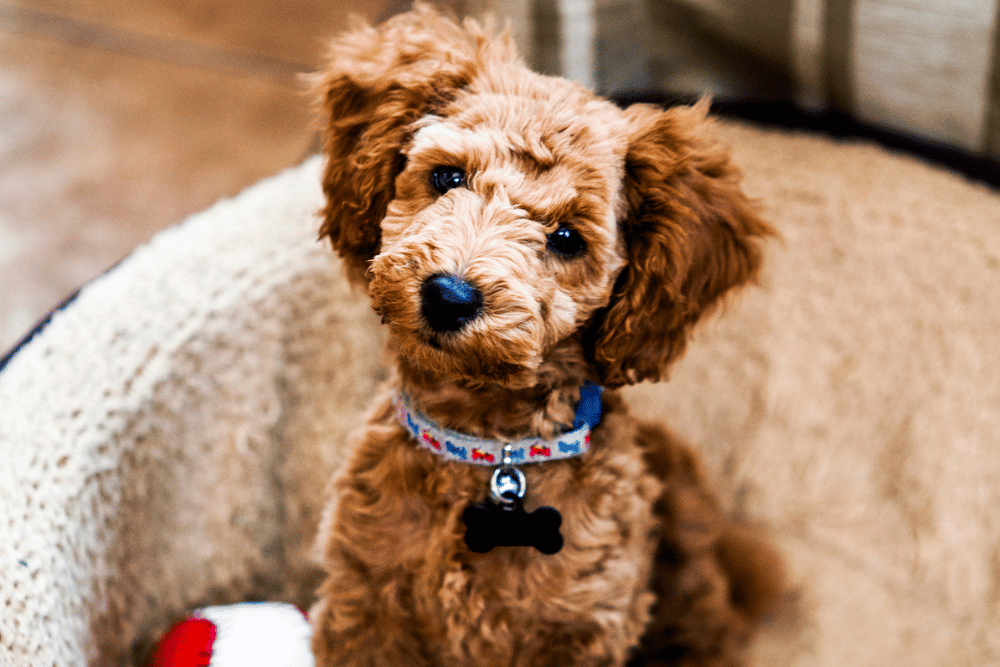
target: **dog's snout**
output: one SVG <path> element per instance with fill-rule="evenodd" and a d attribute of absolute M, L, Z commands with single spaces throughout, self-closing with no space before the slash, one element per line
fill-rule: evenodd
<path fill-rule="evenodd" d="M 460 277 L 448 274 L 438 274 L 426 279 L 421 288 L 421 314 L 430 327 L 437 332 L 458 331 L 479 315 L 482 305 L 482 295 L 475 287 Z"/>

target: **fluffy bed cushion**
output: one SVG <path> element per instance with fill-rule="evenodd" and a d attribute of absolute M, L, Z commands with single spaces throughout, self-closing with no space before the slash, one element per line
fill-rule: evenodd
<path fill-rule="evenodd" d="M 994 665 L 1000 658 L 1000 460 L 1000 195 L 949 174 L 869 146 L 729 125 L 719 128 L 747 173 L 746 188 L 765 202 L 785 241 L 773 244 L 765 281 L 704 327 L 667 384 L 629 390 L 637 413 L 667 420 L 702 450 L 726 503 L 743 516 L 768 527 L 787 556 L 794 592 L 755 649 L 760 664 L 797 666 L 888 665 Z M 308 604 L 317 578 L 308 553 L 329 474 L 343 461 L 343 443 L 381 377 L 381 332 L 361 295 L 347 288 L 331 251 L 316 239 L 320 162 L 315 158 L 195 217 L 161 235 L 88 288 L 0 373 L 0 664 L 117 665 L 140 661 L 151 640 L 186 609 L 205 604 L 267 598 Z"/>

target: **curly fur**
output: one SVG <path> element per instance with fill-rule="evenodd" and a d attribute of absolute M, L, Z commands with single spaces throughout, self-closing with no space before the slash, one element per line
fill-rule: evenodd
<path fill-rule="evenodd" d="M 365 288 L 387 328 L 396 369 L 355 442 L 353 459 L 334 483 L 317 550 L 329 574 L 311 615 L 318 665 L 615 665 L 634 664 L 739 665 L 756 622 L 776 599 L 781 587 L 780 562 L 763 540 L 725 518 L 692 452 L 664 429 L 632 419 L 616 391 L 605 392 L 604 414 L 585 457 L 523 467 L 530 490 L 526 508 L 549 504 L 562 512 L 565 547 L 552 557 L 519 546 L 472 554 L 463 543 L 462 511 L 484 497 L 490 470 L 440 460 L 418 447 L 395 421 L 390 395 L 401 387 L 422 412 L 444 427 L 490 438 L 552 437 L 569 423 L 585 379 L 613 387 L 660 377 L 683 350 L 692 326 L 728 292 L 755 279 L 761 262 L 761 241 L 773 233 L 738 187 L 739 175 L 724 150 L 706 138 L 705 105 L 665 111 L 643 105 L 621 110 L 570 81 L 533 74 L 518 60 L 511 42 L 468 22 L 462 27 L 425 5 L 374 28 L 361 25 L 335 41 L 317 84 L 326 118 L 323 235 L 330 237 L 352 280 Z M 420 288 L 429 275 L 458 274 L 482 292 L 482 313 L 458 331 L 435 332 L 421 316 Z M 546 238 L 561 224 L 571 225 L 587 243 L 583 257 L 564 257 L 547 249 Z M 440 194 L 429 185 L 430 171 L 439 165 L 461 167 L 469 175 L 465 186 Z"/>

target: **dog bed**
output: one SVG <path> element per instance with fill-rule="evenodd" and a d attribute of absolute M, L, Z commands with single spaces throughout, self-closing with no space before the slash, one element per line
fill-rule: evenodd
<path fill-rule="evenodd" d="M 768 527 L 787 558 L 793 591 L 754 648 L 758 664 L 817 667 L 830 665 L 985 666 L 1000 663 L 1000 364 L 1000 194 L 938 168 L 868 145 L 727 123 L 719 128 L 747 173 L 746 189 L 763 201 L 785 240 L 772 244 L 763 285 L 748 291 L 702 329 L 666 384 L 636 386 L 627 393 L 639 415 L 665 419 L 702 451 L 726 503 L 737 514 Z M 196 605 L 263 599 L 309 604 L 317 578 L 309 553 L 328 477 L 343 460 L 345 435 L 358 423 L 381 376 L 382 334 L 362 295 L 348 288 L 332 251 L 316 239 L 320 162 L 316 157 L 168 230 L 87 288 L 10 360 L 0 377 L 0 665 L 138 665 L 157 634 Z"/>

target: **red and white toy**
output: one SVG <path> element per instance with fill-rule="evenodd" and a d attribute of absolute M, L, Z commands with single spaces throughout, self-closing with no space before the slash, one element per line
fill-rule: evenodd
<path fill-rule="evenodd" d="M 304 613 L 292 605 L 280 603 L 245 603 L 199 609 L 187 618 L 173 626 L 158 643 L 149 667 L 314 667 L 314 660 L 310 647 L 311 629 Z"/>

